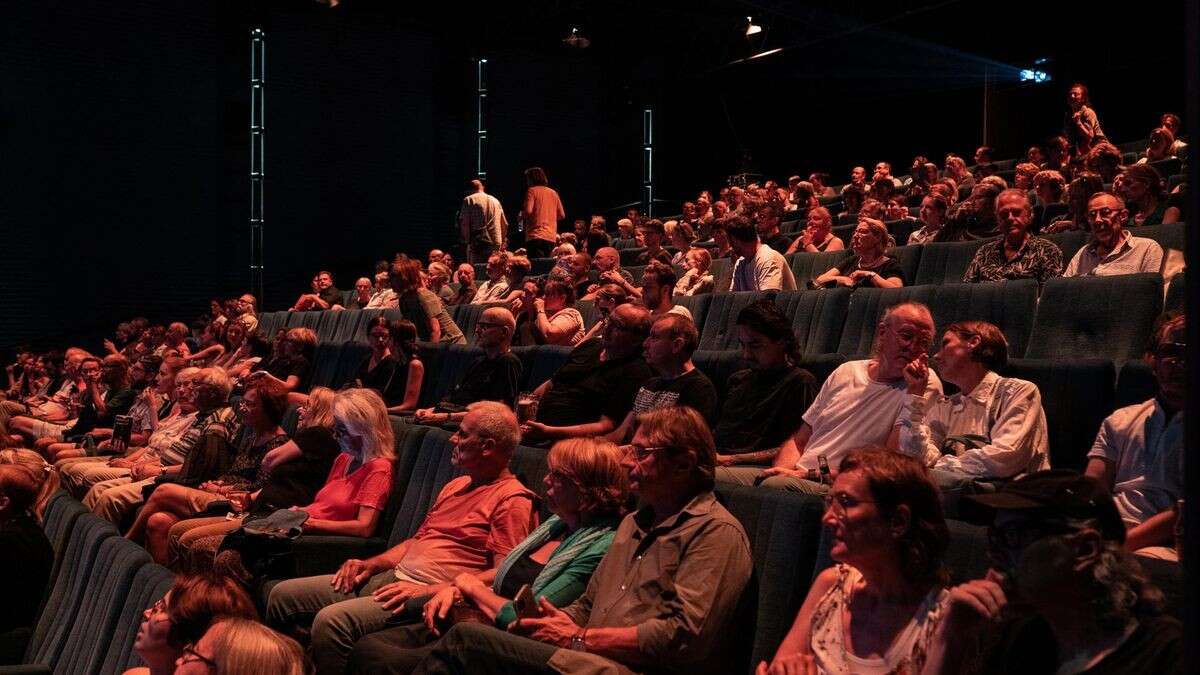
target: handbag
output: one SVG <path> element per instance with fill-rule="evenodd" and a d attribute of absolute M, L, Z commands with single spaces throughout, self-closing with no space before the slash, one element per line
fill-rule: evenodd
<path fill-rule="evenodd" d="M 256 579 L 294 576 L 294 560 L 292 554 L 292 542 L 301 535 L 303 523 L 309 518 L 307 512 L 282 509 L 261 517 L 249 516 L 238 529 L 225 536 L 218 551 L 233 550 L 240 554 L 243 567 Z"/>

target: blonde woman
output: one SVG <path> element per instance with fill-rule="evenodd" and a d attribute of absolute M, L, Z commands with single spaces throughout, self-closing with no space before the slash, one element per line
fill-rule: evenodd
<path fill-rule="evenodd" d="M 889 235 L 886 227 L 881 221 L 871 218 L 861 217 L 851 239 L 851 249 L 854 255 L 835 267 L 822 274 L 813 281 L 813 286 L 829 286 L 897 288 L 904 285 L 903 271 L 897 261 L 885 254 Z"/>
<path fill-rule="evenodd" d="M 56 469 L 46 462 L 40 454 L 29 449 L 11 448 L 0 450 L 0 465 L 7 464 L 12 464 L 24 467 L 30 470 L 39 483 L 37 493 L 31 511 L 39 523 L 43 521 L 46 507 L 51 497 L 60 488 L 60 476 Z"/>
<path fill-rule="evenodd" d="M 273 675 L 305 675 L 311 671 L 305 659 L 303 650 L 295 640 L 280 634 L 253 620 L 238 618 L 224 620 L 213 624 L 198 642 L 184 647 L 182 655 L 177 659 L 175 673 L 185 675 L 253 675 L 269 673 Z"/>

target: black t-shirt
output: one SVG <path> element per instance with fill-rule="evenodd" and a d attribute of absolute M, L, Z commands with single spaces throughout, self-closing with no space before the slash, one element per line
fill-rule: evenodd
<path fill-rule="evenodd" d="M 755 451 L 778 447 L 799 428 L 803 421 L 801 416 L 813 399 L 816 379 L 807 371 L 795 366 L 767 370 L 747 369 L 736 372 L 729 379 L 728 391 L 713 433 L 717 449 L 724 454 Z"/>
<path fill-rule="evenodd" d="M 635 395 L 631 411 L 637 414 L 668 407 L 685 406 L 695 409 L 711 424 L 715 416 L 717 405 L 717 396 L 715 388 L 707 376 L 697 368 L 678 377 L 670 379 L 654 377 L 639 388 Z"/>
<path fill-rule="evenodd" d="M 332 307 L 335 305 L 340 305 L 342 302 L 342 292 L 334 286 L 331 285 L 330 287 L 319 292 L 318 296 Z"/>
<path fill-rule="evenodd" d="M 272 511 L 297 505 L 302 506 L 311 504 L 316 494 L 327 480 L 334 461 L 340 453 L 340 449 L 329 428 L 322 427 L 308 427 L 298 429 L 293 440 L 301 450 L 301 456 L 295 460 L 275 467 L 255 502 L 254 509 L 255 513 Z"/>
<path fill-rule="evenodd" d="M 900 264 L 894 259 L 885 255 L 884 262 L 880 265 L 869 269 L 875 272 L 885 279 L 899 277 L 903 282 L 907 283 Z M 846 276 L 859 269 L 859 256 L 853 255 L 836 267 L 840 276 Z M 871 280 L 865 277 L 860 279 L 855 283 L 855 287 L 874 286 Z"/>
<path fill-rule="evenodd" d="M 0 579 L 4 579 L 5 589 L 4 601 L 0 605 L 0 634 L 18 628 L 32 626 L 45 591 L 54 559 L 54 552 L 49 541 L 40 525 L 29 514 L 23 514 L 0 524 Z"/>
<path fill-rule="evenodd" d="M 281 356 L 266 363 L 265 369 L 268 373 L 282 381 L 286 381 L 292 375 L 299 377 L 299 384 L 295 391 L 302 392 L 307 392 L 309 388 L 309 379 L 311 372 L 311 366 L 307 359 L 301 356 Z"/>
<path fill-rule="evenodd" d="M 126 415 L 137 397 L 137 392 L 128 387 L 118 389 L 109 389 L 103 396 L 107 412 L 103 415 L 99 415 L 95 407 L 90 394 L 85 392 L 82 397 L 83 402 L 78 415 L 76 424 L 64 434 L 64 439 L 71 440 L 80 438 L 85 434 L 97 428 L 112 428 L 115 415 Z"/>
<path fill-rule="evenodd" d="M 773 249 L 782 254 L 786 253 L 792 242 L 790 238 L 783 234 L 779 233 L 772 237 L 766 238 L 761 240 L 761 243 Z"/>
<path fill-rule="evenodd" d="M 1183 658 L 1182 625 L 1175 619 L 1164 615 L 1141 620 L 1133 633 L 1116 649 L 1091 668 L 1081 672 L 1080 675 L 1141 675 L 1148 672 L 1157 675 L 1183 674 Z M 1040 616 L 1007 621 L 997 629 L 999 638 L 982 655 L 976 667 L 968 671 L 981 675 L 1020 673 L 1024 675 L 1054 675 L 1058 669 L 1058 654 L 1052 631 Z"/>
<path fill-rule="evenodd" d="M 509 351 L 493 359 L 489 359 L 486 354 L 479 357 L 472 363 L 458 384 L 445 398 L 439 406 L 445 409 L 461 410 L 471 403 L 487 400 L 503 402 L 515 409 L 522 371 L 522 365 L 520 359 Z"/>
<path fill-rule="evenodd" d="M 356 374 L 356 379 L 366 388 L 372 389 L 379 393 L 389 408 L 403 402 L 407 386 L 408 374 L 408 362 L 401 363 L 395 356 L 390 354 L 375 365 L 375 369 L 370 369 L 371 355 L 364 359 Z"/>
<path fill-rule="evenodd" d="M 595 422 L 603 415 L 618 425 L 631 410 L 637 390 L 655 375 L 640 353 L 621 359 L 601 361 L 602 341 L 596 337 L 577 346 L 571 353 L 567 361 L 553 376 L 551 389 L 539 405 L 537 420 L 551 426 L 568 426 Z"/>

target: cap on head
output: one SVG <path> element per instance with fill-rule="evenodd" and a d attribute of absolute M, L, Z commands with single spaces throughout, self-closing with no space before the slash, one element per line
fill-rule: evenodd
<path fill-rule="evenodd" d="M 1043 516 L 1096 520 L 1105 540 L 1124 542 L 1126 533 L 1124 524 L 1111 497 L 1097 481 L 1073 471 L 1061 469 L 1053 469 L 1033 473 L 1017 478 L 993 493 L 967 496 L 973 501 L 999 510 L 1026 511 Z"/>

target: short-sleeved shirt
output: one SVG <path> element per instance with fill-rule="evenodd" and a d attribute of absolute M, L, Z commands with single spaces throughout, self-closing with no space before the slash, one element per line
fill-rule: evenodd
<path fill-rule="evenodd" d="M 523 368 L 519 358 L 510 351 L 490 359 L 485 353 L 474 360 L 456 386 L 444 399 L 445 408 L 463 409 L 469 404 L 485 400 L 502 402 L 515 408 Z"/>
<path fill-rule="evenodd" d="M 796 284 L 794 275 L 783 254 L 767 246 L 760 244 L 754 256 L 749 260 L 744 257 L 739 258 L 735 263 L 729 290 L 736 291 L 796 290 Z"/>
<path fill-rule="evenodd" d="M 352 459 L 350 455 L 342 453 L 335 459 L 325 484 L 317 493 L 311 505 L 306 509 L 310 518 L 335 521 L 347 521 L 356 519 L 360 506 L 382 511 L 386 505 L 393 483 L 393 462 L 385 458 L 374 459 L 363 464 L 347 475 Z"/>
<path fill-rule="evenodd" d="M 501 278 L 500 280 L 494 282 L 489 279 L 479 284 L 478 288 L 470 304 L 484 304 L 500 302 L 509 294 L 509 285 L 506 279 Z"/>
<path fill-rule="evenodd" d="M 795 366 L 770 369 L 747 369 L 736 372 L 730 377 L 726 396 L 717 422 L 713 429 L 714 440 L 719 451 L 726 454 L 736 451 L 748 452 L 778 447 L 799 428 L 803 420 L 797 412 L 809 408 L 815 394 L 815 378 L 807 371 Z"/>
<path fill-rule="evenodd" d="M 838 367 L 828 378 L 802 418 L 812 429 L 811 436 L 794 468 L 818 469 L 818 456 L 824 454 L 831 466 L 837 466 L 848 451 L 868 445 L 881 445 L 886 442 L 902 405 L 907 401 L 906 385 L 903 378 L 896 381 L 882 382 L 872 379 L 869 373 L 870 360 L 849 361 Z M 941 382 L 931 370 L 926 395 L 942 394 Z"/>
<path fill-rule="evenodd" d="M 314 426 L 298 429 L 293 439 L 301 453 L 300 458 L 275 466 L 255 501 L 255 512 L 261 512 L 310 504 L 330 474 L 334 461 L 340 454 L 340 449 L 329 428 Z"/>
<path fill-rule="evenodd" d="M 862 270 L 874 271 L 882 278 L 887 279 L 899 277 L 903 283 L 907 283 L 901 266 L 896 260 L 888 256 L 883 256 L 881 263 L 872 267 L 862 267 L 859 255 L 853 255 L 841 263 L 837 267 L 840 276 L 847 276 L 855 271 Z M 873 282 L 866 277 L 858 279 L 855 283 L 855 287 L 874 286 Z"/>
<path fill-rule="evenodd" d="M 532 213 L 532 221 L 526 223 L 527 232 L 526 239 L 538 239 L 551 242 L 556 241 L 558 222 L 566 216 L 558 192 L 546 186 L 533 186 L 528 189 L 525 200 L 524 212 Z"/>
<path fill-rule="evenodd" d="M 420 340 L 427 341 L 431 338 L 430 320 L 438 321 L 441 332 L 440 343 L 447 344 L 465 344 L 465 339 L 463 333 L 452 319 L 437 295 L 425 288 L 417 288 L 415 294 L 410 293 L 399 297 L 398 306 L 406 317 L 412 317 Z"/>
<path fill-rule="evenodd" d="M 281 356 L 269 361 L 264 368 L 269 374 L 285 382 L 291 376 L 296 376 L 299 381 L 296 391 L 303 392 L 308 391 L 311 368 L 309 361 L 302 356 Z"/>
<path fill-rule="evenodd" d="M 334 286 L 331 286 L 319 292 L 318 296 L 332 308 L 335 305 L 341 305 L 343 299 L 341 291 Z"/>
<path fill-rule="evenodd" d="M 408 361 L 402 363 L 393 355 L 389 355 L 378 362 L 374 369 L 370 368 L 371 356 L 367 356 L 360 366 L 356 374 L 356 379 L 366 388 L 372 389 L 379 393 L 387 406 L 391 407 L 402 403 L 406 393 L 408 376 Z"/>
<path fill-rule="evenodd" d="M 1003 238 L 987 242 L 979 248 L 963 276 L 963 281 L 968 283 L 998 281 L 1011 279 L 1034 278 L 1043 284 L 1050 278 L 1060 276 L 1063 270 L 1062 253 L 1058 246 L 1051 241 L 1040 237 L 1030 236 L 1015 258 L 1010 260 L 1005 256 Z"/>
<path fill-rule="evenodd" d="M 1100 256 L 1095 242 L 1080 249 L 1071 260 L 1063 274 L 1067 277 L 1078 276 L 1102 276 L 1144 273 L 1156 273 L 1162 270 L 1163 250 L 1157 242 L 1151 239 L 1132 236 L 1126 231 L 1123 235 L 1124 240 L 1107 255 Z"/>
<path fill-rule="evenodd" d="M 289 440 L 287 434 L 279 434 L 260 444 L 252 444 L 253 434 L 248 428 L 240 440 L 235 454 L 227 472 L 216 479 L 232 488 L 256 491 L 265 484 L 267 473 L 262 470 L 262 460 L 269 451 L 284 444 Z"/>
<path fill-rule="evenodd" d="M 503 230 L 507 223 L 503 209 L 498 199 L 491 195 L 481 192 L 475 192 L 465 198 L 462 204 L 460 220 L 466 225 L 471 242 L 500 246 L 503 239 Z"/>
<path fill-rule="evenodd" d="M 1104 420 L 1088 457 L 1104 459 L 1112 463 L 1114 470 L 1113 498 L 1118 510 L 1128 527 L 1132 527 L 1173 506 L 1176 500 L 1184 496 L 1184 413 L 1178 411 L 1170 419 L 1156 398 L 1142 403 L 1121 408 Z"/>
<path fill-rule="evenodd" d="M 601 340 L 594 338 L 579 344 L 571 353 L 567 362 L 553 375 L 551 389 L 540 403 L 537 415 L 538 421 L 553 426 L 567 426 L 595 422 L 603 415 L 618 425 L 631 410 L 636 392 L 643 384 L 655 375 L 640 353 L 617 359 L 600 360 L 603 349 Z"/>
<path fill-rule="evenodd" d="M 453 580 L 457 574 L 465 572 L 473 573 L 493 568 L 537 526 L 537 514 L 534 505 L 535 495 L 521 484 L 514 476 L 509 475 L 483 485 L 473 485 L 470 476 L 461 476 L 449 482 L 440 493 L 417 531 L 407 542 L 409 546 L 404 556 L 395 567 L 397 577 L 424 583 L 435 583 Z"/>
<path fill-rule="evenodd" d="M 188 432 L 193 426 L 196 416 L 196 411 L 186 413 L 180 413 L 169 417 L 163 420 L 147 440 L 147 446 L 149 455 L 148 459 L 157 458 L 160 464 L 164 466 L 172 466 L 182 464 L 190 447 L 184 440 Z"/>
<path fill-rule="evenodd" d="M 675 378 L 654 377 L 640 387 L 635 396 L 631 412 L 637 414 L 664 408 L 682 406 L 693 408 L 711 423 L 714 418 L 717 404 L 717 396 L 715 388 L 707 376 L 700 369 L 694 369 Z"/>

